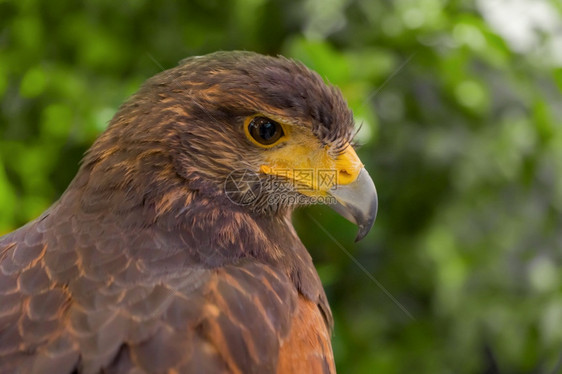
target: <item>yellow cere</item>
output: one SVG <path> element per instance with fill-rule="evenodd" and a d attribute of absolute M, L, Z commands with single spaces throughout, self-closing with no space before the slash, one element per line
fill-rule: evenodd
<path fill-rule="evenodd" d="M 265 157 L 265 162 L 260 168 L 261 172 L 286 178 L 292 181 L 301 193 L 311 196 L 326 196 L 328 191 L 334 186 L 349 184 L 356 180 L 363 165 L 353 148 L 348 144 L 343 153 L 335 157 L 331 154 L 329 145 L 322 146 L 318 139 L 308 130 L 295 129 L 285 136 L 285 143 L 282 147 L 269 149 Z"/>

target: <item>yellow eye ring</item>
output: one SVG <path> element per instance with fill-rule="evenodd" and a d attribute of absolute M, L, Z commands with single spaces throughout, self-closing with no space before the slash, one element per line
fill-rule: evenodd
<path fill-rule="evenodd" d="M 269 118 L 262 116 L 255 116 L 253 117 L 249 117 L 245 120 L 244 127 L 245 134 L 250 141 L 256 145 L 263 148 L 270 148 L 278 144 L 284 140 L 286 132 L 282 124 Z"/>

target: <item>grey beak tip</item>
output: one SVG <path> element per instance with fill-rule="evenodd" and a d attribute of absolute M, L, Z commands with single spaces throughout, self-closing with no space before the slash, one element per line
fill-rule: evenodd
<path fill-rule="evenodd" d="M 365 230 L 365 226 L 361 225 L 359 228 L 357 235 L 354 241 L 356 243 L 363 239 L 367 234 L 369 230 Z"/>
<path fill-rule="evenodd" d="M 354 242 L 357 242 L 365 237 L 372 227 L 377 216 L 378 204 L 378 199 L 375 186 L 367 171 L 362 169 L 356 181 L 351 184 L 339 187 L 331 192 L 338 202 L 332 205 L 333 209 L 344 217 L 358 226 L 358 232 Z"/>
<path fill-rule="evenodd" d="M 375 190 L 374 198 L 371 203 L 370 212 L 371 210 L 371 215 L 365 219 L 362 223 L 358 224 L 359 229 L 356 237 L 355 242 L 362 240 L 369 232 L 374 224 L 377 216 L 378 210 L 378 197 Z"/>
<path fill-rule="evenodd" d="M 376 217 L 376 210 L 375 213 L 372 218 L 369 219 L 366 223 L 367 224 L 359 224 L 358 227 L 358 231 L 357 235 L 355 239 L 355 243 L 361 240 L 369 233 L 371 229 L 374 224 Z"/>

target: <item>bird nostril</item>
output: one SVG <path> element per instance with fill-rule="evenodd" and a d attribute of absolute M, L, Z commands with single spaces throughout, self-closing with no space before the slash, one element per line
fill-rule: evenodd
<path fill-rule="evenodd" d="M 338 172 L 338 177 L 337 184 L 344 184 L 349 183 L 352 181 L 353 177 L 354 176 L 345 169 L 340 169 Z"/>

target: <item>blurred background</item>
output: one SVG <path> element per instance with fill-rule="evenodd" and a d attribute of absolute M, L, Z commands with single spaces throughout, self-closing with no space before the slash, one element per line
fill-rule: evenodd
<path fill-rule="evenodd" d="M 61 195 L 77 170 L 82 155 L 107 124 L 121 103 L 146 79 L 186 57 L 221 50 L 242 49 L 297 58 L 342 89 L 362 129 L 358 134 L 359 152 L 377 186 L 380 200 L 379 216 L 371 233 L 362 242 L 354 243 L 355 227 L 323 206 L 297 211 L 294 224 L 311 252 L 327 290 L 335 317 L 334 349 L 338 370 L 345 373 L 552 373 L 560 368 L 562 355 L 562 29 L 562 3 L 558 0 L 264 0 L 122 1 L 100 0 L 83 2 L 24 0 L 0 0 L 0 234 L 5 234 L 37 216 Z M 335 241 L 339 242 L 374 278 L 367 276 Z M 330 239 L 314 220 L 334 236 Z"/>

